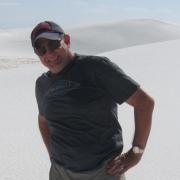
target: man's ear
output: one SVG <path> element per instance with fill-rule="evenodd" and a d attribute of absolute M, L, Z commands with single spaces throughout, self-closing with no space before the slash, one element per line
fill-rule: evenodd
<path fill-rule="evenodd" d="M 67 46 L 70 47 L 70 36 L 67 34 L 65 34 L 64 37 L 64 41 Z"/>

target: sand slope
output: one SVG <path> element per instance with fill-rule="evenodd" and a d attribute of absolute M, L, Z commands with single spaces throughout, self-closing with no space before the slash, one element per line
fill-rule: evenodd
<path fill-rule="evenodd" d="M 179 124 L 180 90 L 179 79 L 180 75 L 179 68 L 180 67 L 179 54 L 180 40 L 169 41 L 136 46 L 138 43 L 150 43 L 153 37 L 160 38 L 159 41 L 163 41 L 175 38 L 179 38 L 179 27 L 177 26 L 155 21 L 140 21 L 126 21 L 119 24 L 112 24 L 112 27 L 108 26 L 108 32 L 115 33 L 115 29 L 119 32 L 127 32 L 127 34 L 122 34 L 125 40 L 121 41 L 122 45 L 126 42 L 130 43 L 134 42 L 136 44 L 128 44 L 128 46 L 136 45 L 135 47 L 123 48 L 117 43 L 116 35 L 112 35 L 114 40 L 115 46 L 111 43 L 111 39 L 108 35 L 105 42 L 104 38 L 98 39 L 98 33 L 105 37 L 105 32 L 103 26 L 94 27 L 97 31 L 90 27 L 84 29 L 94 32 L 94 41 L 87 36 L 88 42 L 93 42 L 94 44 L 83 46 L 84 50 L 88 50 L 88 46 L 93 47 L 90 50 L 100 53 L 102 49 L 98 49 L 100 42 L 104 43 L 103 45 L 109 52 L 101 54 L 110 58 L 115 62 L 127 73 L 139 82 L 142 86 L 148 92 L 155 98 L 156 104 L 154 113 L 152 130 L 145 154 L 140 164 L 126 173 L 128 180 L 180 180 L 180 157 L 179 153 L 180 147 L 179 138 Z M 37 116 L 37 107 L 34 92 L 35 79 L 45 70 L 33 54 L 29 43 L 28 36 L 29 30 L 24 31 L 17 30 L 0 30 L 0 47 L 1 51 L 0 56 L 0 86 L 1 91 L 0 96 L 1 101 L 0 104 L 0 143 L 0 179 L 5 180 L 40 180 L 38 179 L 48 180 L 49 160 L 38 129 Z M 132 108 L 125 104 L 119 107 L 119 120 L 122 125 L 124 134 L 125 146 L 124 151 L 130 147 L 133 131 L 133 115 Z M 144 41 L 144 37 L 139 34 L 139 28 L 145 33 L 146 41 Z M 131 30 L 135 31 L 135 27 L 140 27 L 136 29 L 136 36 L 130 36 Z M 8 69 L 8 67 L 17 67 L 19 62 L 22 65 L 18 68 L 14 68 Z M 109 51 L 117 47 L 122 49 Z M 29 62 L 33 64 L 24 65 Z M 86 43 L 82 41 L 80 44 Z M 82 40 L 85 37 L 81 36 Z M 147 29 L 149 31 L 147 36 Z M 120 27 L 121 31 L 117 28 Z"/>
<path fill-rule="evenodd" d="M 155 20 L 141 19 L 137 20 L 127 20 L 113 23 L 99 24 L 89 26 L 70 29 L 65 29 L 71 36 L 72 42 L 71 46 L 74 51 L 81 53 L 89 54 L 91 53 L 95 54 L 110 51 L 116 49 L 138 45 L 146 44 L 154 42 L 166 41 L 180 38 L 180 26 L 173 24 L 168 23 Z M 0 30 L 0 59 L 8 57 L 15 58 L 20 58 L 24 60 L 27 58 L 36 58 L 31 47 L 30 38 L 31 28 L 25 28 L 23 29 L 15 29 L 11 30 L 5 29 Z"/>
<path fill-rule="evenodd" d="M 144 180 L 180 180 L 180 154 L 179 156 L 180 144 L 178 139 L 179 135 L 179 112 L 180 102 L 179 69 L 180 65 L 179 60 L 179 52 L 180 40 L 172 41 L 128 48 L 110 52 L 103 54 L 110 58 L 141 84 L 143 88 L 147 90 L 156 100 L 156 105 L 153 120 L 152 130 L 145 154 L 140 164 L 127 173 L 128 180 L 135 180 L 139 179 Z M 1 103 L 0 115 L 1 113 L 0 124 L 0 177 L 3 180 L 37 180 L 41 179 L 48 180 L 49 160 L 38 129 L 37 118 L 37 108 L 34 93 L 34 85 L 36 78 L 45 70 L 39 63 L 27 66 L 24 65 L 18 68 L 0 71 L 0 83 L 1 91 L 0 95 Z M 126 151 L 130 146 L 133 130 L 133 113 L 131 108 L 124 103 L 119 109 L 119 120 L 122 125 L 124 131 L 125 149 Z"/>

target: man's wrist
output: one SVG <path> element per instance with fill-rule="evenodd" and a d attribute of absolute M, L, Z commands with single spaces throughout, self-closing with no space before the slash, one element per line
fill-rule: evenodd
<path fill-rule="evenodd" d="M 142 154 L 144 153 L 144 148 L 141 148 L 141 147 L 137 145 L 133 145 L 131 149 L 132 151 L 135 155 Z"/>

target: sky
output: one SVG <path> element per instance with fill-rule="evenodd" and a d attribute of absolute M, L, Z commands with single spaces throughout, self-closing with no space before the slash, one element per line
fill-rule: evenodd
<path fill-rule="evenodd" d="M 174 22 L 180 22 L 180 0 L 125 0 L 127 1 L 121 0 L 51 0 L 53 1 L 45 0 L 0 0 L 0 29 L 7 28 L 13 28 L 32 27 L 41 21 L 48 20 L 52 20 L 66 27 L 75 27 L 99 23 L 120 21 L 128 19 L 142 19 L 146 18 L 162 20 Z"/>

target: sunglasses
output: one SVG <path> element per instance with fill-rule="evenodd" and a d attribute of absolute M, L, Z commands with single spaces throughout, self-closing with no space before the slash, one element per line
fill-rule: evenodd
<path fill-rule="evenodd" d="M 34 48 L 36 54 L 40 56 L 41 56 L 45 55 L 47 51 L 50 51 L 51 52 L 56 49 L 60 47 L 61 45 L 61 40 L 49 40 L 47 44 L 42 46 L 40 45 L 36 45 Z"/>

